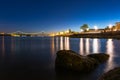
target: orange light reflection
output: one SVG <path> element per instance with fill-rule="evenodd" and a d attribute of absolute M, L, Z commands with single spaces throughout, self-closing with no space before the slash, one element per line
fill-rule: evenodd
<path fill-rule="evenodd" d="M 58 44 L 59 46 L 58 41 L 59 40 L 57 36 L 56 39 L 56 51 L 58 51 Z"/>
<path fill-rule="evenodd" d="M 60 50 L 63 50 L 63 37 L 60 37 Z"/>
<path fill-rule="evenodd" d="M 69 38 L 70 37 L 65 37 L 65 50 L 70 50 Z"/>

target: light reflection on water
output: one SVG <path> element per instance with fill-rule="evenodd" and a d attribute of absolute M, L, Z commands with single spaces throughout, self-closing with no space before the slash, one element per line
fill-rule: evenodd
<path fill-rule="evenodd" d="M 70 44 L 69 37 L 60 37 L 60 50 L 70 50 Z M 56 44 L 57 44 L 57 43 L 56 42 Z"/>
<path fill-rule="evenodd" d="M 84 55 L 84 45 L 83 38 L 80 38 L 80 40 L 79 47 L 80 45 L 79 49 L 80 47 L 80 53 L 79 51 L 80 55 Z"/>
<path fill-rule="evenodd" d="M 102 52 L 106 53 L 110 55 L 110 57 L 108 61 L 105 66 L 105 68 L 103 67 L 105 72 L 119 65 L 120 65 L 120 64 L 116 65 L 117 61 L 118 58 L 116 60 L 116 54 L 118 54 L 118 56 L 117 57 L 120 57 L 119 54 L 119 44 L 120 40 L 116 41 L 112 39 L 99 39 L 81 38 L 73 39 L 75 38 L 64 37 L 40 38 L 13 38 L 15 37 L 7 38 L 7 39 L 3 36 L 1 36 L 0 39 L 1 55 L 0 57 L 5 57 L 7 54 L 7 57 L 11 57 L 10 54 L 11 52 L 11 55 L 17 55 L 15 56 L 14 56 L 16 60 L 13 59 L 10 65 L 11 66 L 15 65 L 12 63 L 16 62 L 17 65 L 21 64 L 26 65 L 25 62 L 27 63 L 28 61 L 29 65 L 30 65 L 34 65 L 39 63 L 40 65 L 35 65 L 38 66 L 43 66 L 43 68 L 41 67 L 41 68 L 45 73 L 44 67 L 48 67 L 48 65 L 52 67 L 49 68 L 48 71 L 49 72 L 53 72 L 53 73 L 49 73 L 52 74 L 54 73 L 54 71 L 54 69 L 52 69 L 53 71 L 49 70 L 49 69 L 54 68 L 54 59 L 55 61 L 56 56 L 56 52 L 60 50 L 72 50 L 80 54 L 81 55 L 87 55 L 93 53 L 98 53 Z M 12 59 L 13 57 L 11 58 L 4 58 L 4 59 L 11 61 L 8 59 Z M 114 43 L 116 43 L 118 48 L 117 49 Z M 1 64 L 4 66 L 4 62 L 2 63 L 0 63 Z M 32 70 L 34 67 L 32 66 Z M 86 76 L 86 80 L 88 80 L 87 78 Z M 56 75 L 53 75 L 53 76 L 54 77 Z M 31 62 L 34 61 L 34 63 Z M 5 63 L 7 64 L 5 66 L 9 64 Z M 93 78 L 89 79 L 92 80 L 92 79 Z M 18 63 L 17 61 L 18 59 Z M 42 65 L 40 64 L 44 64 Z M 41 69 L 37 69 L 39 70 Z M 6 72 L 7 74 L 7 71 Z M 41 73 L 42 75 L 42 72 Z"/>
<path fill-rule="evenodd" d="M 54 58 L 55 48 L 54 36 L 53 38 L 52 36 L 51 48 L 52 54 L 53 59 Z"/>
<path fill-rule="evenodd" d="M 65 50 L 70 50 L 69 38 L 70 37 L 65 37 Z"/>
<path fill-rule="evenodd" d="M 59 48 L 59 39 L 60 38 L 56 37 L 56 50 L 60 49 Z"/>
<path fill-rule="evenodd" d="M 14 56 L 15 44 L 14 39 L 15 38 L 11 37 L 11 54 L 13 54 Z"/>
<path fill-rule="evenodd" d="M 110 57 L 108 61 L 105 69 L 104 70 L 105 72 L 115 67 L 117 65 L 115 64 L 114 63 L 114 55 L 115 57 L 114 52 L 115 54 L 114 48 L 114 44 L 112 39 L 107 39 L 107 41 L 105 41 L 106 44 L 101 43 L 100 40 L 101 39 L 94 38 L 96 39 L 91 39 L 92 42 L 91 43 L 89 38 L 80 38 L 79 41 L 79 52 L 77 52 L 81 55 L 87 55 L 93 53 L 99 53 L 103 52 L 101 48 L 104 48 L 101 46 L 105 46 L 107 48 L 105 50 L 107 51 L 103 53 L 106 53 L 110 55 Z M 76 45 L 69 45 L 73 42 L 70 42 L 70 38 L 66 37 L 60 37 L 60 49 L 58 49 L 59 42 L 59 38 L 57 36 L 56 41 L 56 48 L 57 50 L 55 51 L 61 50 L 65 50 L 63 49 L 68 50 L 72 49 L 72 46 L 74 46 L 75 48 Z M 93 47 L 90 46 L 91 44 L 92 46 Z"/>
<path fill-rule="evenodd" d="M 80 38 L 79 48 L 80 52 L 79 50 L 80 55 L 87 55 L 93 53 L 99 53 L 100 51 L 100 44 L 99 39 L 92 39 L 92 41 L 91 43 L 89 38 Z M 91 44 L 92 46 L 93 47 L 90 46 Z M 92 50 L 92 51 L 91 52 L 91 50 Z"/>
<path fill-rule="evenodd" d="M 100 50 L 100 44 L 99 39 L 93 39 L 93 53 L 99 53 L 100 52 L 99 48 Z"/>
<path fill-rule="evenodd" d="M 5 47 L 4 36 L 2 36 L 2 56 L 6 55 L 5 54 Z"/>
<path fill-rule="evenodd" d="M 60 50 L 63 50 L 63 37 L 60 37 Z"/>
<path fill-rule="evenodd" d="M 90 52 L 90 42 L 89 38 L 86 38 L 86 54 L 89 54 Z"/>
<path fill-rule="evenodd" d="M 113 69 L 116 65 L 114 63 L 114 56 L 115 58 L 114 51 L 114 44 L 112 39 L 108 39 L 107 41 L 106 48 L 106 53 L 110 55 L 110 56 L 105 69 L 105 72 L 111 69 Z"/>

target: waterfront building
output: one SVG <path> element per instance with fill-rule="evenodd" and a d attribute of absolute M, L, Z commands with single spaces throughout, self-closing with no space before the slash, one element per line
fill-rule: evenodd
<path fill-rule="evenodd" d="M 120 22 L 117 22 L 115 26 L 115 30 L 120 31 Z"/>

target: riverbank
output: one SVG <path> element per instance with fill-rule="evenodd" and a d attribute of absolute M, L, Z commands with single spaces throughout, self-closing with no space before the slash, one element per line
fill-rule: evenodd
<path fill-rule="evenodd" d="M 77 38 L 103 38 L 108 39 L 109 38 L 116 39 L 120 39 L 120 31 L 116 31 L 118 32 L 110 32 L 96 33 L 81 33 L 73 34 L 59 35 L 60 36 L 68 37 Z"/>

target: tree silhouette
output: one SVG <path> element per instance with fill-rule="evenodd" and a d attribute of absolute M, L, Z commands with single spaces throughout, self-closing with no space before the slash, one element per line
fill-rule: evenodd
<path fill-rule="evenodd" d="M 88 31 L 86 30 L 89 29 L 88 25 L 87 24 L 83 24 L 80 28 L 81 29 L 84 31 Z"/>

